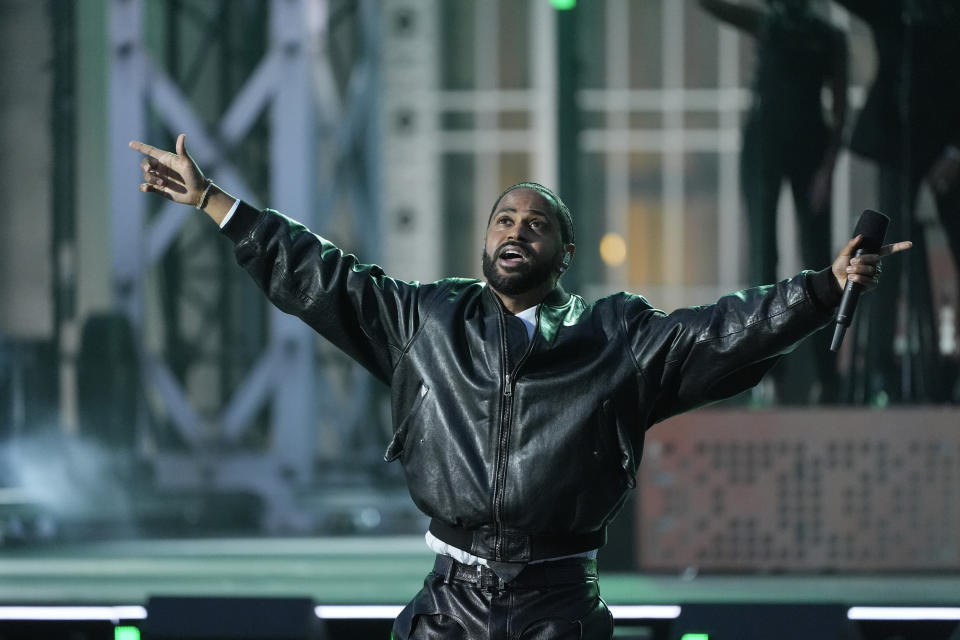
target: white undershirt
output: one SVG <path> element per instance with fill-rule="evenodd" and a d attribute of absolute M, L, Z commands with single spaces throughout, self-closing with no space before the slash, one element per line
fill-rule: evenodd
<path fill-rule="evenodd" d="M 536 329 L 537 315 L 539 305 L 535 305 L 514 315 L 523 322 L 527 330 L 528 340 L 533 340 L 533 335 Z"/>
<path fill-rule="evenodd" d="M 432 551 L 438 554 L 450 556 L 459 563 L 472 566 L 481 565 L 485 566 L 488 565 L 488 560 L 471 554 L 463 550 L 448 544 L 437 538 L 428 530 L 425 535 L 425 540 L 428 547 Z M 529 564 L 534 564 L 567 558 L 580 557 L 595 559 L 597 556 L 597 548 L 589 551 L 585 552 L 531 561 Z"/>
<path fill-rule="evenodd" d="M 235 199 L 234 203 L 222 220 L 219 225 L 221 229 L 225 228 L 225 227 L 236 211 L 239 205 L 240 201 L 239 199 Z"/>

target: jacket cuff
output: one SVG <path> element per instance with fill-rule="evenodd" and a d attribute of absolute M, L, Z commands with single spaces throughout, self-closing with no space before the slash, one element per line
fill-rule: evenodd
<path fill-rule="evenodd" d="M 828 313 L 832 313 L 840 303 L 843 292 L 832 272 L 832 267 L 828 267 L 822 270 L 814 272 L 810 272 L 807 279 L 808 284 L 808 288 L 815 306 Z"/>
<path fill-rule="evenodd" d="M 228 237 L 236 244 L 246 237 L 254 226 L 262 212 L 241 200 L 237 209 L 222 230 L 222 233 Z"/>

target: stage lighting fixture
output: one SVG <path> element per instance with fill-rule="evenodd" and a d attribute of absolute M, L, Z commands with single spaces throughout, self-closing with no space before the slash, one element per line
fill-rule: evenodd
<path fill-rule="evenodd" d="M 141 638 L 140 632 L 138 628 L 133 626 L 116 626 L 114 634 L 114 640 L 140 640 Z"/>

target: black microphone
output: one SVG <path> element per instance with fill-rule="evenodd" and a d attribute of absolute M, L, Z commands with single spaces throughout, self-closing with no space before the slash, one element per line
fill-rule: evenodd
<path fill-rule="evenodd" d="M 862 212 L 853 233 L 853 237 L 859 235 L 863 236 L 855 255 L 878 253 L 883 243 L 889 220 L 888 216 L 873 210 L 867 209 Z M 862 285 L 852 281 L 848 278 L 837 314 L 834 334 L 830 349 L 834 352 L 838 351 L 842 342 L 844 335 L 852 320 L 859 296 L 866 288 Z"/>

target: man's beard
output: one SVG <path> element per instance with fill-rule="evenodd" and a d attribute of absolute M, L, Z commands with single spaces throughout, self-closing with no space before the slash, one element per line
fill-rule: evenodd
<path fill-rule="evenodd" d="M 539 287 L 553 275 L 554 268 L 550 261 L 542 261 L 534 258 L 527 252 L 528 259 L 516 267 L 505 273 L 497 269 L 495 263 L 484 247 L 482 255 L 482 270 L 487 281 L 495 291 L 508 295 L 518 295 Z"/>

